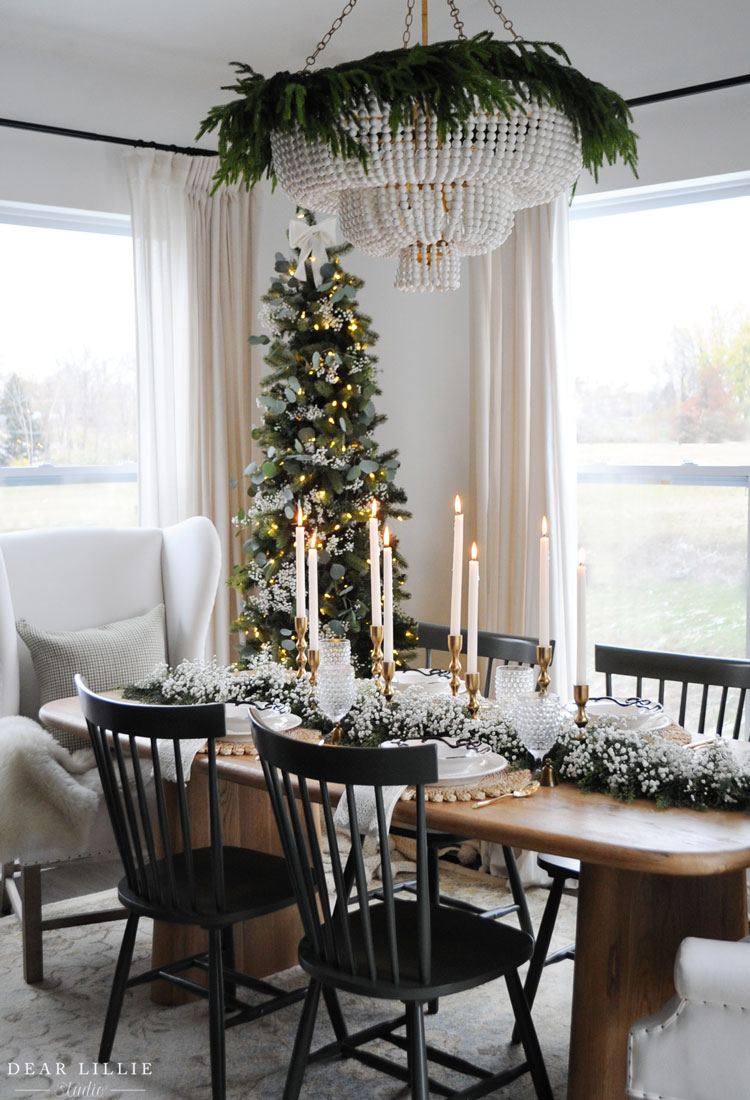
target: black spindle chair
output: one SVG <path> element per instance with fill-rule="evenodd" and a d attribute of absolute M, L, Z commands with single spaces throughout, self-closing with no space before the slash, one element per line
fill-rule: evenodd
<path fill-rule="evenodd" d="M 680 725 L 686 725 L 692 733 L 704 735 L 707 728 L 718 737 L 724 736 L 726 728 L 733 739 L 741 736 L 746 694 L 750 686 L 750 661 L 744 660 L 595 645 L 595 671 L 604 673 L 606 695 L 615 695 L 621 687 L 625 696 L 647 697 L 665 705 L 665 711 Z M 544 967 L 565 959 L 574 959 L 575 948 L 572 944 L 548 955 L 549 947 L 563 894 L 580 876 L 580 861 L 563 857 L 543 854 L 538 856 L 538 864 L 552 877 L 552 884 L 538 932 L 534 951 L 525 982 L 527 1000 L 532 1006 Z"/>
<path fill-rule="evenodd" d="M 278 855 L 223 845 L 215 741 L 225 735 L 224 704 L 164 707 L 123 703 L 94 695 L 77 676 L 76 686 L 94 750 L 106 802 L 125 873 L 118 887 L 119 899 L 128 912 L 97 1058 L 104 1064 L 110 1059 L 126 988 L 161 979 L 208 998 L 212 1100 L 225 1100 L 225 1028 L 268 1014 L 303 998 L 305 988 L 289 992 L 234 970 L 233 925 L 295 904 L 293 889 L 284 860 Z M 198 926 L 208 932 L 208 951 L 129 977 L 138 924 L 142 916 L 177 924 Z M 206 739 L 208 766 L 208 821 L 204 812 L 191 814 L 180 755 L 180 742 L 187 739 Z M 163 777 L 159 740 L 175 763 L 177 782 L 170 782 Z M 237 997 L 238 985 L 266 994 L 267 1000 L 251 1007 Z M 205 984 L 184 973 L 195 968 L 208 974 Z M 153 768 L 152 795 L 146 788 Z"/>
<path fill-rule="evenodd" d="M 430 863 L 430 879 L 433 901 L 479 913 L 486 919 L 497 919 L 515 912 L 521 928 L 533 935 L 533 927 L 521 878 L 513 849 L 506 845 L 501 846 L 513 902 L 490 910 L 482 909 L 475 904 L 440 893 L 439 864 L 440 851 L 465 842 L 465 836 L 428 829 L 427 839 Z M 483 694 L 489 699 L 493 684 L 493 671 L 495 663 L 507 665 L 511 663 L 533 667 L 536 661 L 537 638 L 480 631 L 477 640 L 477 655 L 488 660 Z M 425 667 L 432 667 L 432 651 L 447 652 L 449 627 L 420 621 L 416 646 L 425 650 Z M 406 827 L 394 826 L 391 831 L 396 835 L 411 837 L 411 831 Z M 414 890 L 414 882 L 400 884 L 401 889 Z M 466 647 L 466 630 L 462 634 Z"/>
<path fill-rule="evenodd" d="M 339 990 L 372 998 L 403 1002 L 405 1014 L 351 1035 L 340 1025 L 335 1041 L 315 1052 L 314 1060 L 339 1055 L 356 1059 L 409 1083 L 413 1100 L 429 1098 L 428 1059 L 479 1080 L 458 1092 L 431 1083 L 442 1094 L 464 1098 L 485 1096 L 529 1070 L 538 1099 L 552 1097 L 546 1070 L 517 970 L 531 955 L 532 939 L 527 933 L 465 912 L 433 905 L 429 896 L 424 785 L 438 778 L 435 746 L 399 749 L 353 749 L 299 742 L 254 725 L 254 735 L 296 895 L 305 935 L 299 946 L 299 962 L 311 978 L 284 1089 L 284 1100 L 297 1100 L 307 1065 L 321 992 L 327 1000 L 330 1015 Z M 503 976 L 524 1047 L 525 1061 L 495 1074 L 425 1044 L 424 1005 L 431 1000 L 469 989 Z M 415 901 L 396 894 L 391 870 L 383 787 L 415 785 L 417 886 Z M 364 829 L 378 837 L 383 898 L 370 898 L 363 854 Z M 407 1067 L 362 1048 L 363 1044 L 379 1037 L 407 1051 Z M 342 786 L 348 815 L 345 844 L 333 812 Z M 373 801 L 373 820 L 366 825 L 357 818 L 365 792 Z M 321 833 L 328 847 L 330 871 L 324 858 L 314 798 L 322 803 Z M 405 1026 L 406 1037 L 394 1033 Z"/>

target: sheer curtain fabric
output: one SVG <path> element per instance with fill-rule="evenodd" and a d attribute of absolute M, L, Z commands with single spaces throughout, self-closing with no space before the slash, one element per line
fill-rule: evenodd
<path fill-rule="evenodd" d="M 137 149 L 125 155 L 131 200 L 135 262 L 138 380 L 140 523 L 161 528 L 198 513 L 210 517 L 219 532 L 222 546 L 222 575 L 226 580 L 241 557 L 241 547 L 232 530 L 232 517 L 241 505 L 241 488 L 235 484 L 249 461 L 250 425 L 252 417 L 250 353 L 247 341 L 251 330 L 251 195 L 242 188 L 225 188 L 210 194 L 217 159 Z M 220 586 L 208 649 L 224 664 L 230 659 L 229 630 L 234 613 L 234 594 Z"/>
<path fill-rule="evenodd" d="M 551 686 L 564 700 L 572 696 L 575 650 L 577 532 L 574 409 L 567 369 L 568 199 L 563 195 L 553 202 L 517 213 L 514 232 L 501 249 L 470 262 L 471 336 L 470 354 L 472 435 L 471 488 L 478 541 L 485 563 L 482 576 L 484 629 L 507 633 L 537 635 L 539 626 L 539 540 L 542 515 L 548 515 L 551 535 L 550 594 L 551 634 L 556 640 Z"/>

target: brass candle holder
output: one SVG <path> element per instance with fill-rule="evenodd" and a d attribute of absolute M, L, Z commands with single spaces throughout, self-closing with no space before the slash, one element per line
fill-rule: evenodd
<path fill-rule="evenodd" d="M 477 700 L 477 696 L 479 691 L 480 678 L 478 673 L 467 673 L 465 677 L 466 687 L 469 698 L 466 708 L 469 715 L 472 719 L 476 719 L 479 711 L 479 704 Z"/>
<path fill-rule="evenodd" d="M 310 685 L 315 686 L 317 682 L 317 672 L 320 662 L 320 650 L 311 648 L 307 651 L 307 658 L 310 670 Z"/>
<path fill-rule="evenodd" d="M 394 690 L 392 682 L 395 674 L 395 661 L 382 662 L 383 686 L 383 694 L 388 702 L 393 698 Z"/>
<path fill-rule="evenodd" d="M 382 653 L 383 631 L 383 626 L 375 626 L 371 625 L 370 632 L 372 643 L 372 678 L 377 680 L 381 678 L 383 674 L 383 657 Z"/>
<path fill-rule="evenodd" d="M 305 671 L 307 661 L 306 656 L 307 645 L 306 640 L 306 634 L 308 621 L 306 616 L 297 616 L 294 621 L 295 623 L 295 628 L 297 652 L 297 670 L 296 677 L 301 678 Z"/>
<path fill-rule="evenodd" d="M 573 721 L 582 732 L 588 723 L 588 717 L 586 713 L 585 707 L 589 697 L 589 689 L 588 685 L 574 685 L 574 701 L 577 707 L 577 711 Z"/>
<path fill-rule="evenodd" d="M 450 660 L 449 669 L 451 674 L 450 681 L 451 692 L 454 697 L 458 694 L 461 684 L 460 676 L 461 666 L 459 658 L 462 648 L 462 635 L 453 635 L 449 634 L 447 639 L 450 656 Z"/>
<path fill-rule="evenodd" d="M 538 645 L 536 650 L 537 662 L 540 668 L 538 680 L 538 687 L 541 694 L 546 694 L 551 681 L 548 673 L 548 669 L 552 659 L 552 648 L 548 646 L 544 647 Z"/>

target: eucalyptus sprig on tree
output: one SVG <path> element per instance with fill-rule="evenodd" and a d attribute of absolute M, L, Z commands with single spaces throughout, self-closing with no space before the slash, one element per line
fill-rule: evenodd
<path fill-rule="evenodd" d="M 245 537 L 247 564 L 236 569 L 231 582 L 243 595 L 243 605 L 235 626 L 246 635 L 239 658 L 246 661 L 263 649 L 282 663 L 294 660 L 293 630 L 295 583 L 294 529 L 298 507 L 304 513 L 308 538 L 317 534 L 322 632 L 335 636 L 349 636 L 355 664 L 362 674 L 369 671 L 371 651 L 369 625 L 371 621 L 368 520 L 373 499 L 378 501 L 381 523 L 389 522 L 394 550 L 394 644 L 398 662 L 409 656 L 416 636 L 416 624 L 402 610 L 406 564 L 398 550 L 398 525 L 411 515 L 404 508 L 406 496 L 394 481 L 399 464 L 396 450 L 381 452 L 372 433 L 386 418 L 376 412 L 374 400 L 379 394 L 371 348 L 378 336 L 370 329 L 371 319 L 361 312 L 356 298 L 364 282 L 343 269 L 339 259 L 350 250 L 349 244 L 330 247 L 317 286 L 308 260 L 304 278 L 295 275 L 299 262 L 299 249 L 276 253 L 275 270 L 260 316 L 274 336 L 252 336 L 250 342 L 269 346 L 264 360 L 270 369 L 260 384 L 259 406 L 263 409 L 263 422 L 251 432 L 263 452 L 263 460 L 248 465 L 250 507 L 238 515 L 238 527 Z M 306 213 L 306 220 L 313 226 L 315 218 Z"/>
<path fill-rule="evenodd" d="M 636 136 L 631 128 L 632 116 L 623 97 L 573 68 L 564 49 L 555 43 L 496 40 L 487 30 L 471 38 L 374 53 L 368 57 L 320 70 L 278 73 L 267 79 L 246 64 L 233 62 L 239 79 L 223 89 L 237 93 L 241 98 L 211 108 L 197 137 L 218 129 L 219 167 L 215 177 L 216 184 L 243 181 L 251 188 L 265 175 L 275 180 L 270 139 L 274 130 L 287 135 L 299 127 L 307 140 L 323 142 L 337 158 L 358 160 L 367 167 L 367 147 L 353 139 L 347 127 L 369 95 L 390 106 L 390 130 L 410 121 L 417 106 L 436 119 L 440 138 L 463 129 L 476 109 L 507 114 L 533 100 L 557 108 L 569 118 L 581 146 L 583 165 L 597 178 L 600 166 L 620 159 L 636 173 Z"/>

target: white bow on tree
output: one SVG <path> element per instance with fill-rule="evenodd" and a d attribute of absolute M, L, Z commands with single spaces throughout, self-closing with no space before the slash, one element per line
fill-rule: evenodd
<path fill-rule="evenodd" d="M 333 246 L 336 242 L 336 218 L 331 218 L 319 224 L 310 226 L 303 219 L 295 219 L 290 222 L 288 234 L 290 246 L 299 250 L 299 261 L 294 274 L 297 279 L 304 281 L 306 277 L 305 264 L 309 260 L 312 270 L 313 283 L 317 286 L 321 279 L 320 271 L 322 266 L 327 260 L 326 246 Z"/>

